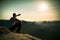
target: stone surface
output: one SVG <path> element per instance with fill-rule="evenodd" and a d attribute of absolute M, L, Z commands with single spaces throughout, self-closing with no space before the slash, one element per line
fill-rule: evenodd
<path fill-rule="evenodd" d="M 42 40 L 40 39 L 35 37 L 28 34 L 19 33 L 11 32 L 6 28 L 0 26 L 0 40 Z"/>

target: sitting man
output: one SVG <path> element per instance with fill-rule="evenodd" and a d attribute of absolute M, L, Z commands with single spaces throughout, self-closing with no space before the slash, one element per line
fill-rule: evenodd
<path fill-rule="evenodd" d="M 16 13 L 13 13 L 13 17 L 10 18 L 10 28 L 8 28 L 12 31 L 17 28 L 17 31 L 15 32 L 20 33 L 21 29 L 21 21 L 16 18 L 16 17 L 22 15 L 20 14 L 16 15 Z"/>

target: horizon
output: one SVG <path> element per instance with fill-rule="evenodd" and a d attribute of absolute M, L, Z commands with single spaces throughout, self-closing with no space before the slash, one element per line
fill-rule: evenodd
<path fill-rule="evenodd" d="M 20 20 L 21 21 L 32 22 L 60 22 L 60 20 L 48 21 L 32 21 Z M 0 21 L 10 21 L 7 19 L 0 19 Z"/>

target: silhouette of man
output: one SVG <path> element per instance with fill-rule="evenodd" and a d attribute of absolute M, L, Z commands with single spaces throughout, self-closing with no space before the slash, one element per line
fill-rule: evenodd
<path fill-rule="evenodd" d="M 16 18 L 16 17 L 22 15 L 20 14 L 16 15 L 16 13 L 13 13 L 13 17 L 10 18 L 10 26 L 12 27 L 8 28 L 12 31 L 17 28 L 17 31 L 15 32 L 20 33 L 21 29 L 21 21 Z"/>

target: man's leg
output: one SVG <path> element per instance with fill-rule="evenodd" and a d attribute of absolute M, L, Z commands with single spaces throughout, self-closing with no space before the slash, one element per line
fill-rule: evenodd
<path fill-rule="evenodd" d="M 16 30 L 17 25 L 16 23 L 15 25 L 14 25 L 10 28 L 9 28 L 12 32 L 15 28 Z"/>
<path fill-rule="evenodd" d="M 21 24 L 20 20 L 17 24 L 18 30 L 17 28 L 17 33 L 20 33 L 21 29 Z"/>

